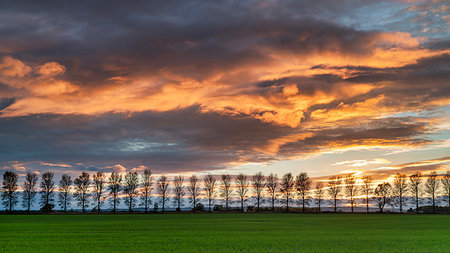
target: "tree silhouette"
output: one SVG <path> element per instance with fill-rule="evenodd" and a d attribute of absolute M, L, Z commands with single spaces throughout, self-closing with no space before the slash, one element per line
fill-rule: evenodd
<path fill-rule="evenodd" d="M 370 200 L 369 199 L 369 194 L 370 196 L 373 190 L 372 187 L 373 178 L 370 176 L 364 176 L 362 179 L 363 183 L 361 187 L 361 189 L 364 195 L 366 196 L 365 201 L 366 207 L 366 211 L 369 212 L 369 204 Z"/>
<path fill-rule="evenodd" d="M 229 205 L 231 198 L 232 194 L 231 181 L 232 180 L 230 175 L 226 174 L 225 174 L 221 176 L 220 194 L 223 199 L 224 199 L 225 203 L 225 210 L 229 211 Z"/>
<path fill-rule="evenodd" d="M 142 200 L 145 212 L 148 212 L 148 208 L 151 203 L 150 196 L 152 190 L 153 180 L 152 173 L 150 169 L 145 169 L 141 177 L 142 179 Z"/>
<path fill-rule="evenodd" d="M 377 198 L 378 206 L 381 214 L 382 212 L 383 214 L 384 208 L 385 206 L 390 203 L 391 199 L 391 195 L 392 187 L 389 183 L 385 182 L 385 183 L 378 184 L 374 191 L 375 195 Z"/>
<path fill-rule="evenodd" d="M 302 201 L 302 212 L 305 213 L 305 210 L 306 198 L 311 187 L 311 180 L 307 174 L 308 173 L 300 173 L 296 178 L 296 180 L 295 185 L 298 192 L 301 197 Z"/>
<path fill-rule="evenodd" d="M 106 180 L 105 176 L 103 172 L 98 172 L 93 176 L 94 186 L 94 198 L 97 202 L 97 213 L 100 213 L 101 211 L 101 205 L 105 198 L 103 195 L 105 186 L 106 186 Z"/>
<path fill-rule="evenodd" d="M 249 183 L 245 174 L 239 173 L 236 178 L 236 183 L 237 191 L 240 201 L 241 207 L 241 211 L 244 211 L 244 203 L 246 200 L 248 191 Z"/>
<path fill-rule="evenodd" d="M 421 192 L 422 188 L 422 174 L 419 172 L 409 176 L 409 187 L 411 191 L 415 197 L 416 210 L 416 214 L 419 210 L 419 196 Z"/>
<path fill-rule="evenodd" d="M 137 172 L 129 172 L 125 175 L 124 180 L 124 185 L 123 190 L 126 196 L 127 196 L 125 200 L 126 204 L 128 204 L 129 210 L 129 212 L 132 212 L 135 202 L 135 198 L 138 194 L 137 189 L 139 185 L 139 178 Z"/>
<path fill-rule="evenodd" d="M 77 200 L 79 205 L 81 205 L 82 211 L 84 214 L 85 210 L 85 209 L 88 205 L 89 201 L 89 188 L 91 184 L 90 177 L 90 175 L 86 172 L 82 172 L 82 174 L 74 180 L 75 191 L 74 196 L 76 200 Z"/>
<path fill-rule="evenodd" d="M 67 175 L 68 174 L 63 174 L 60 181 L 59 186 L 59 195 L 58 193 L 59 199 L 59 203 L 64 212 L 68 211 L 67 210 L 67 206 L 69 205 L 70 198 L 70 194 L 71 188 L 73 182 L 72 181 L 71 176 Z"/>
<path fill-rule="evenodd" d="M 180 175 L 174 177 L 174 187 L 175 199 L 175 203 L 177 206 L 177 211 L 181 211 L 181 207 L 182 199 L 185 194 L 184 179 L 184 177 Z"/>
<path fill-rule="evenodd" d="M 109 193 L 110 193 L 112 197 L 111 201 L 113 205 L 113 212 L 116 213 L 116 209 L 118 204 L 120 203 L 120 198 L 119 200 L 118 196 L 122 188 L 122 176 L 119 174 L 115 172 L 112 172 L 109 178 L 108 187 Z"/>
<path fill-rule="evenodd" d="M 5 171 L 3 175 L 2 188 L 2 199 L 3 203 L 9 210 L 9 212 L 11 212 L 17 202 L 17 195 L 18 185 L 17 183 L 18 179 L 18 174 L 12 171 Z"/>
<path fill-rule="evenodd" d="M 189 177 L 189 183 L 188 192 L 191 203 L 193 203 L 193 212 L 195 212 L 195 208 L 197 203 L 197 198 L 199 197 L 200 193 L 199 179 L 198 178 L 196 175 L 193 175 Z"/>
<path fill-rule="evenodd" d="M 28 172 L 26 176 L 23 185 L 23 206 L 27 208 L 27 211 L 30 211 L 31 206 L 33 202 L 35 196 L 37 192 L 36 191 L 36 187 L 38 179 L 38 174 L 36 173 L 32 173 Z"/>
<path fill-rule="evenodd" d="M 294 179 L 294 178 L 291 173 L 286 173 L 288 174 L 283 175 L 280 185 L 280 191 L 283 195 L 283 201 L 285 204 L 286 208 L 286 212 L 289 212 L 289 204 L 292 200 L 292 196 L 295 184 Z"/>
<path fill-rule="evenodd" d="M 257 211 L 258 209 L 259 211 L 262 198 L 263 191 L 265 187 L 265 178 L 262 173 L 263 172 L 259 172 L 254 175 L 253 174 L 252 180 L 253 190 L 256 198 L 257 204 Z"/>
<path fill-rule="evenodd" d="M 324 190 L 323 187 L 324 187 L 322 182 L 318 182 L 316 185 L 316 189 L 315 192 L 318 205 L 318 212 L 321 212 L 321 202 L 324 194 Z"/>
<path fill-rule="evenodd" d="M 448 202 L 448 206 L 450 209 L 450 171 L 446 171 L 448 172 L 442 177 L 441 181 L 443 186 L 444 192 L 446 194 Z"/>
<path fill-rule="evenodd" d="M 347 196 L 348 197 L 350 198 L 351 210 L 352 214 L 354 211 L 354 196 L 356 195 L 357 191 L 356 183 L 356 179 L 353 175 L 349 175 L 351 176 L 347 176 L 344 180 L 345 184 L 345 192 Z"/>
<path fill-rule="evenodd" d="M 341 185 L 342 181 L 340 176 L 333 176 L 329 178 L 328 185 L 328 192 L 333 199 L 334 201 L 334 212 L 337 212 L 337 202 L 339 195 L 341 191 Z"/>
<path fill-rule="evenodd" d="M 398 201 L 400 209 L 400 213 L 404 212 L 403 211 L 404 195 L 406 192 L 408 187 L 407 182 L 407 176 L 403 173 L 397 173 L 394 179 L 393 186 L 393 193 L 395 197 Z"/>
<path fill-rule="evenodd" d="M 433 213 L 437 212 L 436 211 L 435 209 L 436 205 L 436 195 L 438 188 L 439 184 L 439 180 L 437 178 L 437 173 L 433 171 L 429 174 L 425 183 L 425 191 L 429 194 L 432 199 L 432 203 Z"/>
<path fill-rule="evenodd" d="M 52 204 L 53 200 L 54 185 L 53 176 L 54 178 L 54 173 L 49 171 L 42 174 L 41 182 L 40 187 L 41 185 L 41 201 L 43 205 L 43 206 L 42 210 L 46 211 L 50 211 L 53 209 L 54 205 Z"/>
<path fill-rule="evenodd" d="M 211 175 L 206 175 L 204 179 L 204 186 L 207 198 L 208 198 L 208 209 L 210 213 L 211 211 L 211 204 L 214 197 L 214 193 L 215 189 L 216 179 Z"/>
<path fill-rule="evenodd" d="M 158 178 L 157 182 L 156 189 L 159 196 L 161 200 L 162 204 L 162 210 L 163 214 L 165 210 L 165 204 L 167 201 L 168 200 L 167 197 L 169 182 L 166 175 L 162 175 Z"/>
<path fill-rule="evenodd" d="M 277 175 L 272 173 L 266 178 L 266 187 L 268 192 L 270 196 L 271 202 L 272 211 L 276 210 L 275 209 L 275 203 L 277 196 L 277 192 L 279 184 L 279 179 Z"/>

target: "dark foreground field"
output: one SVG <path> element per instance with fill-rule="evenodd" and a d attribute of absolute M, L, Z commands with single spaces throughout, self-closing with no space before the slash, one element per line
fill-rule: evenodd
<path fill-rule="evenodd" d="M 0 215 L 0 252 L 350 252 L 450 252 L 450 215 L 389 215 L 339 214 L 177 214 L 154 215 L 31 215 L 27 216 L 17 215 Z"/>

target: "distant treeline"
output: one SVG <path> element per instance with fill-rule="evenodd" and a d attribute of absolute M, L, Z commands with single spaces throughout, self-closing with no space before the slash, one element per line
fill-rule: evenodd
<path fill-rule="evenodd" d="M 76 205 L 84 214 L 90 203 L 94 206 L 93 211 L 100 213 L 105 202 L 109 202 L 115 214 L 122 199 L 125 203 L 130 213 L 139 204 L 145 212 L 150 212 L 151 200 L 156 196 L 157 200 L 154 204 L 153 211 L 166 211 L 169 200 L 173 200 L 173 204 L 177 211 L 188 208 L 193 211 L 205 209 L 204 205 L 200 202 L 201 198 L 207 200 L 207 211 L 211 212 L 216 211 L 247 210 L 258 211 L 267 210 L 276 211 L 282 210 L 288 212 L 297 199 L 302 212 L 309 210 L 320 212 L 325 198 L 331 199 L 335 213 L 337 212 L 340 201 L 344 199 L 348 202 L 352 213 L 357 204 L 362 202 L 369 213 L 369 205 L 375 204 L 379 212 L 383 212 L 386 206 L 398 207 L 400 212 L 404 212 L 407 196 L 414 199 L 415 208 L 413 211 L 417 212 L 429 209 L 433 213 L 443 211 L 437 205 L 437 194 L 443 194 L 448 201 L 447 211 L 450 209 L 450 172 L 440 176 L 435 172 L 425 175 L 417 173 L 408 176 L 402 173 L 397 173 L 392 183 L 386 182 L 375 184 L 372 177 L 366 176 L 360 178 L 350 175 L 345 177 L 335 176 L 314 185 L 306 172 L 295 176 L 290 173 L 284 174 L 280 179 L 276 174 L 264 175 L 260 172 L 250 176 L 241 173 L 234 177 L 227 174 L 219 176 L 207 175 L 201 179 L 196 174 L 186 178 L 182 175 L 176 176 L 171 180 L 165 175 L 154 178 L 150 169 L 145 169 L 142 173 L 132 172 L 122 174 L 114 172 L 108 175 L 99 171 L 91 176 L 88 172 L 82 172 L 77 178 L 73 179 L 68 174 L 63 174 L 58 184 L 55 184 L 54 173 L 49 171 L 42 174 L 39 182 L 39 175 L 35 173 L 28 173 L 20 190 L 18 183 L 18 174 L 12 171 L 4 171 L 2 185 L 2 202 L 8 212 L 12 212 L 21 198 L 24 208 L 28 213 L 38 194 L 40 198 L 40 211 L 48 213 L 55 210 L 55 197 L 57 197 L 57 204 L 62 212 L 67 212 L 72 199 L 76 200 Z M 428 208 L 418 206 L 422 197 L 430 198 L 431 202 Z M 262 207 L 263 199 L 268 199 L 270 207 Z M 183 200 L 186 196 L 189 200 L 189 207 L 183 206 Z M 255 205 L 246 205 L 249 198 L 255 199 Z M 232 201 L 239 202 L 238 206 L 231 207 Z M 212 205 L 219 198 L 220 205 Z"/>

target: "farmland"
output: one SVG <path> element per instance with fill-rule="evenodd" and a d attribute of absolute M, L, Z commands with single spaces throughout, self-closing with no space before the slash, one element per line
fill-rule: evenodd
<path fill-rule="evenodd" d="M 450 220 L 448 215 L 348 214 L 317 214 L 248 213 L 244 214 L 199 214 L 99 215 L 0 215 L 0 252 L 178 252 L 350 252 L 450 252 Z"/>

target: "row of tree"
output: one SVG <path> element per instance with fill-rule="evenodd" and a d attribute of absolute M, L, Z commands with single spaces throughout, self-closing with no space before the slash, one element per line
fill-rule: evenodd
<path fill-rule="evenodd" d="M 276 201 L 280 198 L 284 208 L 288 212 L 291 205 L 297 197 L 304 213 L 310 199 L 314 197 L 319 213 L 327 192 L 334 205 L 335 213 L 340 199 L 344 195 L 348 201 L 353 213 L 356 200 L 362 196 L 368 212 L 370 203 L 374 201 L 382 213 L 386 205 L 398 206 L 402 213 L 408 193 L 414 197 L 417 212 L 419 208 L 419 200 L 424 194 L 432 200 L 433 212 L 435 212 L 436 200 L 441 185 L 450 207 L 450 173 L 440 176 L 435 172 L 425 176 L 420 173 L 416 173 L 409 176 L 402 173 L 397 173 L 392 183 L 384 182 L 374 186 L 373 177 L 367 176 L 360 178 L 350 175 L 345 177 L 333 176 L 324 183 L 320 181 L 313 186 L 312 181 L 306 172 L 295 176 L 290 173 L 284 174 L 280 179 L 275 173 L 265 176 L 260 172 L 252 176 L 240 174 L 233 179 L 231 175 L 225 174 L 218 177 L 207 175 L 201 180 L 196 174 L 186 178 L 182 176 L 175 176 L 171 182 L 165 174 L 154 179 L 150 170 L 146 169 L 141 173 L 133 172 L 122 174 L 113 172 L 108 176 L 100 171 L 92 175 L 83 171 L 75 180 L 69 175 L 63 174 L 57 186 L 54 180 L 54 173 L 50 172 L 43 173 L 38 187 L 39 176 L 35 173 L 27 173 L 21 191 L 19 191 L 17 172 L 7 171 L 3 174 L 2 189 L 2 196 L 3 204 L 9 211 L 13 210 L 19 199 L 21 193 L 24 207 L 29 211 L 38 193 L 40 194 L 41 211 L 53 211 L 55 193 L 57 193 L 58 204 L 65 213 L 73 197 L 84 213 L 92 199 L 97 212 L 101 212 L 102 206 L 108 197 L 114 213 L 123 198 L 131 213 L 140 198 L 140 204 L 148 213 L 154 188 L 164 213 L 168 200 L 172 197 L 177 210 L 181 210 L 183 203 L 183 198 L 187 195 L 194 211 L 203 193 L 208 202 L 208 210 L 212 211 L 212 202 L 218 198 L 222 201 L 225 210 L 230 210 L 232 199 L 237 198 L 242 211 L 247 200 L 251 197 L 255 198 L 256 209 L 260 210 L 263 200 L 268 198 L 272 210 L 275 210 Z"/>

